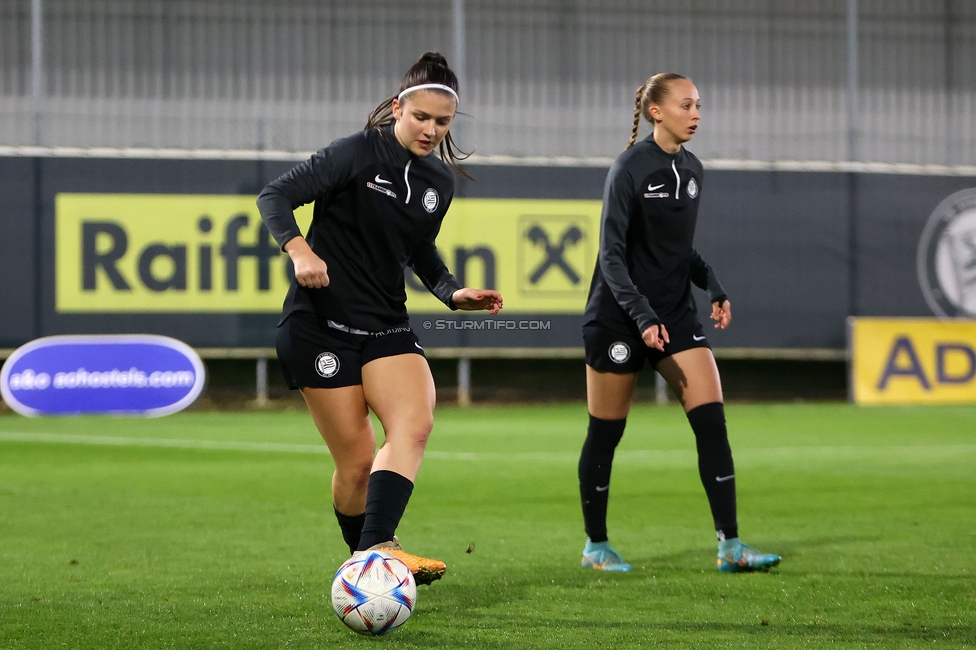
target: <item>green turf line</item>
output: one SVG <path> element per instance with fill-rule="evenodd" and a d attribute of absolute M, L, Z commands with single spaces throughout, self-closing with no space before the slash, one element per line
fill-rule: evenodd
<path fill-rule="evenodd" d="M 0 442 L 46 443 L 187 449 L 293 453 L 306 454 L 330 454 L 326 445 L 285 444 L 186 439 L 120 437 L 30 432 L 0 431 Z M 802 458 L 826 458 L 863 457 L 867 455 L 880 458 L 904 458 L 909 459 L 947 457 L 976 453 L 976 444 L 965 445 L 955 444 L 886 446 L 843 446 L 744 448 L 737 449 L 736 456 L 748 460 Z M 428 459 L 496 462 L 515 461 L 578 461 L 578 454 L 571 452 L 522 452 L 511 454 L 500 452 L 452 452 L 429 450 L 425 453 Z M 694 452 L 686 450 L 630 450 L 619 451 L 617 460 L 643 460 L 664 462 L 693 458 Z"/>
<path fill-rule="evenodd" d="M 583 541 L 575 463 L 587 424 L 584 404 L 438 409 L 427 458 L 398 533 L 407 550 L 443 559 L 450 565 L 444 580 L 420 590 L 414 618 L 392 636 L 375 641 L 354 636 L 333 615 L 328 596 L 334 571 L 347 556 L 331 511 L 332 460 L 306 413 L 184 413 L 160 419 L 0 417 L 0 648 L 156 649 L 161 648 L 395 648 L 662 648 L 843 649 L 976 648 L 976 407 L 862 409 L 844 404 L 730 405 L 727 410 L 739 491 L 740 530 L 747 543 L 784 555 L 783 563 L 768 574 L 728 575 L 715 571 L 715 540 L 695 463 L 694 438 L 679 407 L 638 406 L 631 414 L 614 469 L 609 514 L 610 540 L 636 568 L 628 575 L 609 575 L 579 568 Z"/>

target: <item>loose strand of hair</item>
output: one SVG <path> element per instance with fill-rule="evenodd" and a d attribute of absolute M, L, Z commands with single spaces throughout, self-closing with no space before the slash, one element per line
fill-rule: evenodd
<path fill-rule="evenodd" d="M 379 104 L 371 113 L 368 117 L 364 130 L 372 128 L 380 128 L 395 122 L 393 115 L 392 103 L 396 96 L 391 96 Z"/>
<path fill-rule="evenodd" d="M 446 136 L 439 146 L 439 155 L 441 159 L 451 166 L 456 173 L 470 180 L 475 181 L 473 176 L 460 166 L 460 162 L 465 160 L 470 157 L 473 152 L 465 152 L 460 149 L 454 141 L 450 131 Z"/>

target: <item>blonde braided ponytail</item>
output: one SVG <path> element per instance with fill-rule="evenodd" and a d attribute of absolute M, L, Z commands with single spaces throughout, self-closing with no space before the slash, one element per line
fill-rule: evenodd
<path fill-rule="evenodd" d="M 632 147 L 636 142 L 639 130 L 640 119 L 642 112 L 642 99 L 647 83 L 646 81 L 643 85 L 638 88 L 636 92 L 635 105 L 632 133 L 630 140 L 626 148 L 628 149 Z"/>
<path fill-rule="evenodd" d="M 658 73 L 649 78 L 642 86 L 637 89 L 632 134 L 627 149 L 631 148 L 636 143 L 641 114 L 654 126 L 655 122 L 649 112 L 650 105 L 660 104 L 668 94 L 669 86 L 673 81 L 687 78 L 675 73 Z"/>

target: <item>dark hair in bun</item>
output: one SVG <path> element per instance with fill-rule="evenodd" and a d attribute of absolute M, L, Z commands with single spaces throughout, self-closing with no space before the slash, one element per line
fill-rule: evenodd
<path fill-rule="evenodd" d="M 402 80 L 398 94 L 409 88 L 424 84 L 441 84 L 459 92 L 458 76 L 450 68 L 445 57 L 438 52 L 426 52 L 420 58 L 406 73 Z M 458 173 L 466 177 L 471 178 L 460 166 L 459 162 L 467 158 L 470 154 L 461 151 L 454 142 L 449 131 L 439 147 L 439 156 Z M 386 99 L 377 106 L 368 117 L 365 129 L 385 127 L 395 122 L 392 111 L 392 102 L 398 96 L 394 95 Z"/>

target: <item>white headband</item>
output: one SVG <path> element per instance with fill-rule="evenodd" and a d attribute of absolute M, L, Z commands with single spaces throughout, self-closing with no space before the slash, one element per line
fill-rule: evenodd
<path fill-rule="evenodd" d="M 454 96 L 457 104 L 459 105 L 459 98 L 455 90 L 446 85 L 434 83 L 429 83 L 427 84 L 422 84 L 408 88 L 399 93 L 397 100 L 402 103 L 404 96 L 418 90 L 438 90 L 446 92 Z"/>

